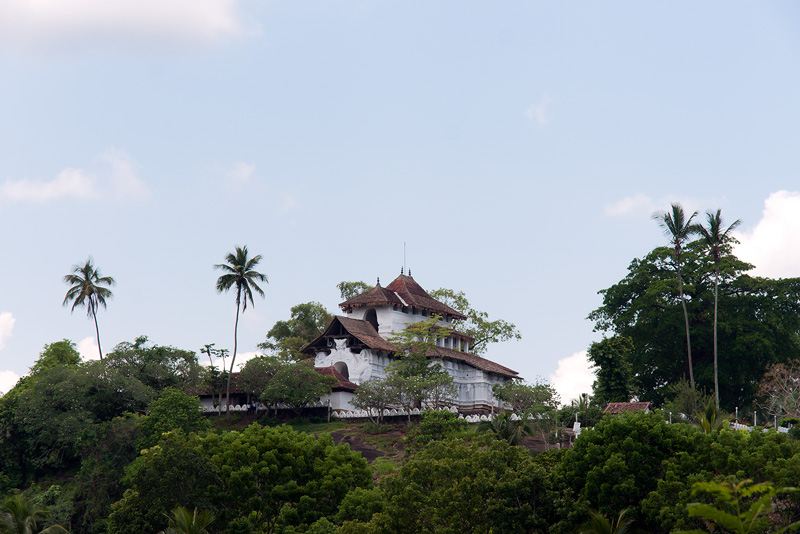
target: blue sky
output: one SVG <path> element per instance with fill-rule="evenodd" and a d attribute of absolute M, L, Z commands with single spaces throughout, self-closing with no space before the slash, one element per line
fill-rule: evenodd
<path fill-rule="evenodd" d="M 239 330 L 241 351 L 253 352 L 271 326 L 298 303 L 316 300 L 335 311 L 339 280 L 391 281 L 403 265 L 403 243 L 415 279 L 426 288 L 448 287 L 465 291 L 475 307 L 516 323 L 524 339 L 492 347 L 487 356 L 531 378 L 553 379 L 567 401 L 592 382 L 582 351 L 599 336 L 585 318 L 600 302 L 597 292 L 622 278 L 630 261 L 665 241 L 650 214 L 678 200 L 691 210 L 721 209 L 728 220 L 742 219 L 739 254 L 768 276 L 796 276 L 800 271 L 799 123 L 800 7 L 791 2 L 615 3 L 560 4 L 540 2 L 303 2 L 236 0 L 66 0 L 5 0 L 0 11 L 0 392 L 28 370 L 45 344 L 68 337 L 92 355 L 93 326 L 83 313 L 62 308 L 64 274 L 91 255 L 103 273 L 117 279 L 114 298 L 98 317 L 104 350 L 144 334 L 154 342 L 194 350 L 207 343 L 233 348 L 234 298 L 214 292 L 214 266 L 237 244 L 263 256 L 262 270 L 271 278 L 265 296 L 244 314 Z"/>

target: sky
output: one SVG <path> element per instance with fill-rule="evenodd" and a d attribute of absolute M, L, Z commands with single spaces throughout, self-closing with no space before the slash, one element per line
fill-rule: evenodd
<path fill-rule="evenodd" d="M 292 305 L 315 300 L 338 312 L 338 281 L 390 282 L 404 265 L 425 289 L 445 287 L 464 291 L 474 307 L 516 324 L 523 339 L 490 346 L 487 357 L 519 372 L 524 379 L 551 381 L 566 401 L 591 388 L 592 376 L 584 350 L 602 336 L 585 317 L 602 303 L 597 292 L 623 279 L 630 261 L 667 242 L 650 215 L 680 201 L 689 212 L 721 209 L 725 220 L 742 219 L 736 253 L 762 276 L 787 277 L 800 275 L 800 97 L 800 5 L 790 2 L 591 3 L 442 1 L 117 0 L 4 0 L 0 6 L 0 391 L 7 391 L 33 364 L 45 344 L 70 338 L 86 357 L 96 357 L 94 326 L 84 311 L 65 308 L 63 276 L 91 257 L 103 275 L 115 277 L 114 298 L 97 314 L 103 351 L 144 334 L 154 343 L 195 350 L 208 343 L 233 349 L 234 294 L 217 294 L 215 265 L 238 245 L 263 257 L 258 269 L 270 277 L 264 293 L 240 318 L 238 361 L 252 355 L 275 321 L 288 318 Z"/>

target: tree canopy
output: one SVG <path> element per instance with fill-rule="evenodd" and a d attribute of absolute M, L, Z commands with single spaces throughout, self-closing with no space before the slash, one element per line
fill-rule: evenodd
<path fill-rule="evenodd" d="M 749 405 L 756 393 L 756 385 L 769 364 L 791 361 L 800 357 L 800 278 L 774 279 L 755 277 L 746 274 L 753 266 L 739 260 L 730 251 L 722 250 L 719 260 L 718 313 L 719 374 L 720 402 L 727 409 Z M 627 354 L 633 375 L 634 394 L 641 400 L 655 401 L 659 405 L 668 395 L 670 386 L 689 376 L 686 355 L 684 318 L 673 266 L 673 250 L 659 246 L 644 257 L 632 260 L 625 279 L 602 291 L 603 305 L 589 314 L 597 331 L 630 338 L 634 346 Z M 700 241 L 692 241 L 683 250 L 683 287 L 691 330 L 695 382 L 700 389 L 714 390 L 714 290 L 717 266 Z"/>
<path fill-rule="evenodd" d="M 516 325 L 503 319 L 490 320 L 488 312 L 473 309 L 464 292 L 441 288 L 430 292 L 431 296 L 465 315 L 467 319 L 457 326 L 458 330 L 475 339 L 470 348 L 470 352 L 477 354 L 484 354 L 489 344 L 507 341 L 513 339 L 522 339 Z"/>
<path fill-rule="evenodd" d="M 257 346 L 274 353 L 279 357 L 285 360 L 299 360 L 306 356 L 299 352 L 301 347 L 321 335 L 333 317 L 319 302 L 309 302 L 296 305 L 291 308 L 290 320 L 277 321 L 267 334 L 267 339 Z"/>

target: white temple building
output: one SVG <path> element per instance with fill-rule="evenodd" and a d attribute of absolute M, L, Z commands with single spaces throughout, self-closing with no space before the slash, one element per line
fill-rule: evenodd
<path fill-rule="evenodd" d="M 397 349 L 391 342 L 393 334 L 403 331 L 408 324 L 425 320 L 431 316 L 439 316 L 441 325 L 452 333 L 438 341 L 434 353 L 428 357 L 438 362 L 452 376 L 457 392 L 456 406 L 462 413 L 487 412 L 496 404 L 491 387 L 518 377 L 517 372 L 469 352 L 473 339 L 457 331 L 457 322 L 467 319 L 464 315 L 431 297 L 412 277 L 402 273 L 386 287 L 377 286 L 340 304 L 345 316 L 336 316 L 321 335 L 303 347 L 300 351 L 314 358 L 314 366 L 320 372 L 334 376 L 339 381 L 328 398 L 334 410 L 352 410 L 351 400 L 358 385 L 368 380 L 385 378 L 387 366 L 394 360 Z"/>

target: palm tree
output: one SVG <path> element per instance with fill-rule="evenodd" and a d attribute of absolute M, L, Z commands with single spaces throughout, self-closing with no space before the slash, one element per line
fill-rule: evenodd
<path fill-rule="evenodd" d="M 487 432 L 492 434 L 499 440 L 505 440 L 511 445 L 519 445 L 525 436 L 533 435 L 533 430 L 531 422 L 527 413 L 518 419 L 514 419 L 513 414 L 507 413 L 503 413 L 484 421 L 480 422 L 477 428 L 477 432 Z"/>
<path fill-rule="evenodd" d="M 706 434 L 711 434 L 712 431 L 719 430 L 728 427 L 729 418 L 720 413 L 718 409 L 710 399 L 704 410 L 699 412 L 695 416 L 696 422 L 695 420 L 694 426 Z"/>
<path fill-rule="evenodd" d="M 83 266 L 74 265 L 71 273 L 64 276 L 63 281 L 71 286 L 67 292 L 62 304 L 66 306 L 72 301 L 71 313 L 77 306 L 87 306 L 87 316 L 94 318 L 98 348 L 101 362 L 103 358 L 99 335 L 99 331 L 96 314 L 99 306 L 106 308 L 106 299 L 112 298 L 113 294 L 109 288 L 104 286 L 115 286 L 115 280 L 111 277 L 101 277 L 99 269 L 95 268 L 90 257 Z"/>
<path fill-rule="evenodd" d="M 594 511 L 589 512 L 590 518 L 580 529 L 579 534 L 624 534 L 629 531 L 634 519 L 625 517 L 628 511 L 627 508 L 620 512 L 616 520 L 610 520 L 604 515 Z"/>
<path fill-rule="evenodd" d="M 214 515 L 208 511 L 199 511 L 196 507 L 192 513 L 186 507 L 177 507 L 172 512 L 172 517 L 169 518 L 169 524 L 168 528 L 158 534 L 208 534 L 207 526 L 214 520 Z"/>
<path fill-rule="evenodd" d="M 226 414 L 230 415 L 230 386 L 238 344 L 238 326 L 240 307 L 242 312 L 246 310 L 248 299 L 253 306 L 253 293 L 254 289 L 263 299 L 264 292 L 255 281 L 268 282 L 267 276 L 254 270 L 262 258 L 260 254 L 248 259 L 248 251 L 246 246 L 240 247 L 236 246 L 234 253 L 229 253 L 226 257 L 226 264 L 217 264 L 213 267 L 226 272 L 216 280 L 216 290 L 221 293 L 235 287 L 236 291 L 236 303 L 237 307 L 234 337 L 234 348 L 230 370 L 227 380 L 226 395 Z"/>
<path fill-rule="evenodd" d="M 683 292 L 681 265 L 683 246 L 694 231 L 692 223 L 693 218 L 697 215 L 696 211 L 686 218 L 682 206 L 677 203 L 671 204 L 672 212 L 657 212 L 652 216 L 663 229 L 666 236 L 670 238 L 670 243 L 674 249 L 674 256 L 678 280 L 678 286 L 685 322 L 687 348 L 690 384 L 693 390 L 695 387 L 693 372 L 693 367 L 688 314 Z"/>
<path fill-rule="evenodd" d="M 738 219 L 723 230 L 724 225 L 721 216 L 721 210 L 717 209 L 716 213 L 707 212 L 707 227 L 700 225 L 693 225 L 694 231 L 698 233 L 712 256 L 715 265 L 713 340 L 714 373 L 715 395 L 715 407 L 719 410 L 718 363 L 718 350 L 717 335 L 719 264 L 721 256 L 732 239 L 732 231 L 740 225 L 741 221 Z"/>
<path fill-rule="evenodd" d="M 31 503 L 21 495 L 18 494 L 7 499 L 0 507 L 0 533 L 5 534 L 58 534 L 67 533 L 66 529 L 59 525 L 53 525 L 44 529 L 40 529 L 41 524 L 45 522 L 47 514 L 43 509 L 36 506 Z"/>

